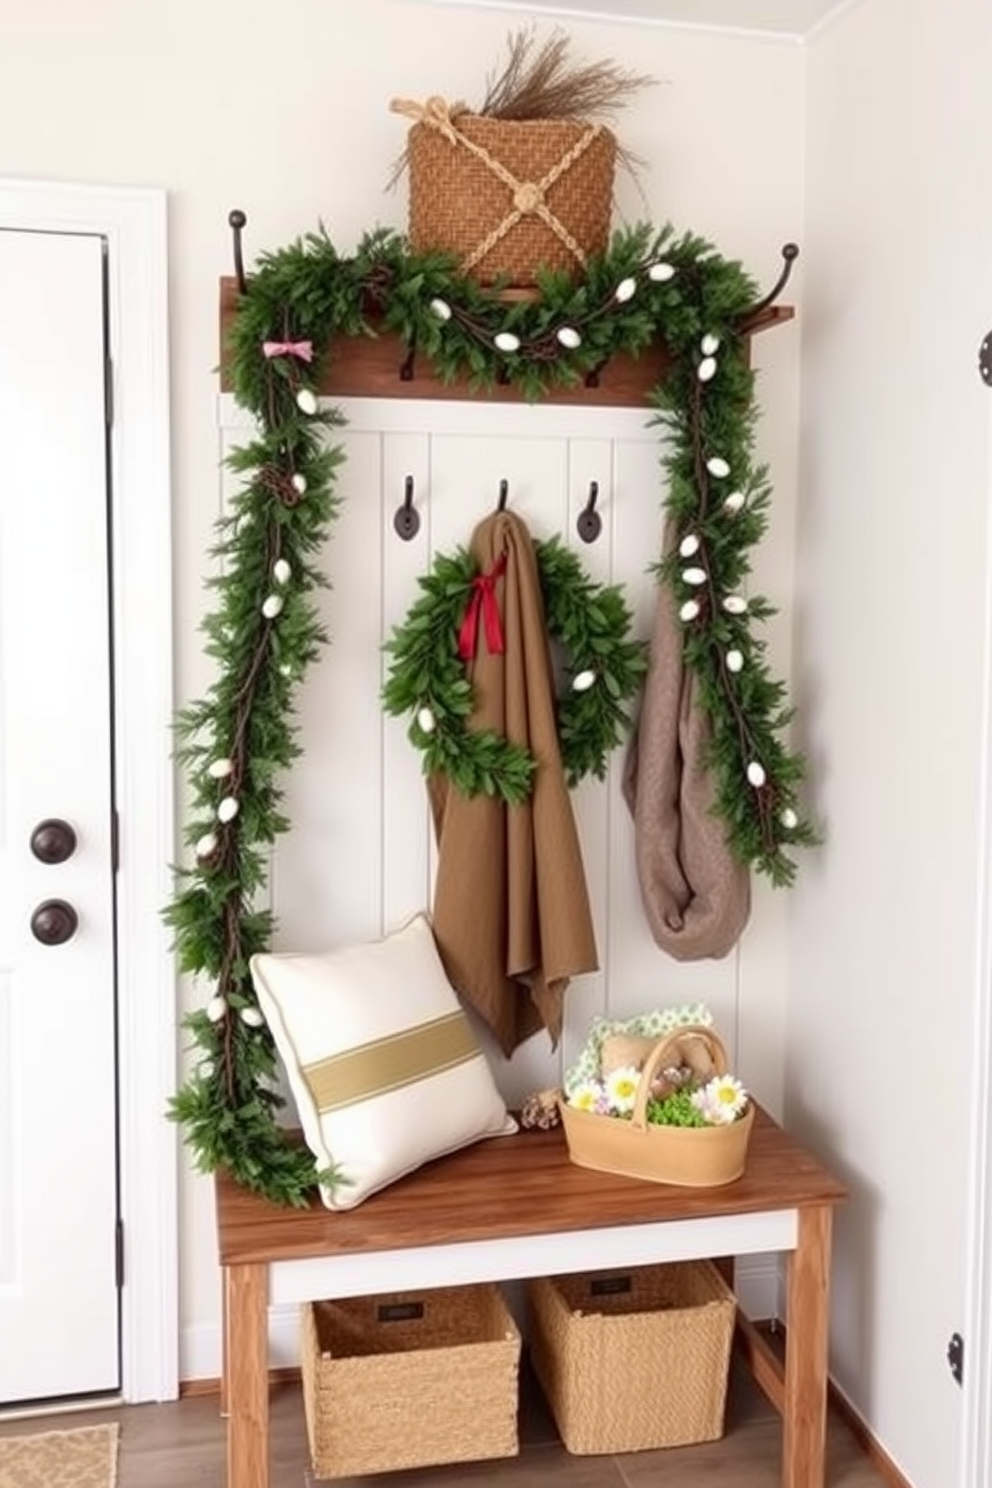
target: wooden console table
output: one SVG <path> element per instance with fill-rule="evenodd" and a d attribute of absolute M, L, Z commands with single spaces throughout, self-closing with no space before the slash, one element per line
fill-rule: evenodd
<path fill-rule="evenodd" d="M 216 1180 L 219 1253 L 224 1285 L 223 1403 L 227 1411 L 227 1488 L 269 1488 L 267 1305 L 699 1258 L 728 1258 L 751 1253 L 788 1252 L 788 1330 L 784 1368 L 748 1321 L 740 1319 L 740 1340 L 756 1379 L 783 1417 L 782 1488 L 824 1488 L 830 1247 L 833 1206 L 847 1196 L 844 1187 L 764 1113 L 758 1110 L 743 1178 L 724 1188 L 703 1190 L 669 1187 L 596 1173 L 571 1164 L 560 1129 L 491 1139 L 433 1163 L 348 1212 L 334 1213 L 317 1204 L 304 1211 L 283 1209 L 238 1187 L 222 1174 Z"/>

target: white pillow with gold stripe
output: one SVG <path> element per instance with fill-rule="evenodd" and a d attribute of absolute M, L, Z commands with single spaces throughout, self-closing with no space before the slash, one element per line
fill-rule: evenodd
<path fill-rule="evenodd" d="M 286 1069 L 306 1140 L 321 1169 L 336 1166 L 348 1183 L 320 1189 L 324 1202 L 330 1209 L 347 1209 L 428 1161 L 485 1137 L 513 1133 L 517 1128 L 498 1091 L 485 1056 L 443 967 L 427 917 L 422 912 L 383 939 L 321 954 L 258 953 L 251 960 L 251 974 L 260 1005 Z"/>

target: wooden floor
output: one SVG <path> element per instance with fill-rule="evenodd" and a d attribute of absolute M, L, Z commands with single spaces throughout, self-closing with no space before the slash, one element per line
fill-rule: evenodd
<path fill-rule="evenodd" d="M 729 1488 L 780 1488 L 781 1427 L 778 1418 L 753 1385 L 735 1366 L 729 1389 L 725 1436 L 717 1442 L 613 1457 L 573 1456 L 564 1450 L 536 1387 L 525 1374 L 522 1391 L 521 1452 L 516 1458 L 335 1481 L 344 1488 L 457 1488 L 485 1484 L 489 1488 Z M 147 1405 L 18 1421 L 0 1421 L 0 1436 L 113 1420 L 122 1424 L 118 1488 L 223 1488 L 225 1477 L 225 1424 L 219 1417 L 217 1396 L 206 1396 L 163 1405 Z M 272 1488 L 312 1488 L 299 1385 L 275 1386 L 272 1401 Z M 828 1451 L 827 1488 L 885 1488 L 885 1482 L 866 1460 L 843 1421 L 831 1415 Z"/>

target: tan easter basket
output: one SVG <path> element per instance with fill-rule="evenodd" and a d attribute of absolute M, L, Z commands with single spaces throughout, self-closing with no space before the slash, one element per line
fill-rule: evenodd
<path fill-rule="evenodd" d="M 409 241 L 414 252 L 444 251 L 457 257 L 462 271 L 484 284 L 503 279 L 508 286 L 533 287 L 538 267 L 577 274 L 591 257 L 605 253 L 609 242 L 617 149 L 616 135 L 603 124 L 568 120 L 505 120 L 476 114 L 433 97 L 423 105 L 395 99 L 392 108 L 417 119 L 408 133 L 409 201 Z"/>
<path fill-rule="evenodd" d="M 318 1478 L 348 1477 L 455 1462 L 507 1457 L 518 1453 L 518 1377 L 521 1337 L 497 1285 L 483 1284 L 308 1303 L 301 1310 L 301 1358 L 305 1414 L 314 1475 Z"/>
<path fill-rule="evenodd" d="M 728 1125 L 699 1128 L 674 1127 L 647 1123 L 646 1110 L 652 1079 L 671 1059 L 679 1038 L 689 1034 L 701 1038 L 709 1049 L 718 1074 L 726 1073 L 728 1068 L 725 1047 L 712 1029 L 699 1024 L 677 1029 L 658 1041 L 644 1063 L 631 1120 L 574 1109 L 560 1095 L 558 1105 L 571 1161 L 584 1167 L 655 1182 L 692 1187 L 717 1187 L 731 1182 L 742 1176 L 754 1115 L 753 1103 L 749 1102 L 744 1115 Z"/>

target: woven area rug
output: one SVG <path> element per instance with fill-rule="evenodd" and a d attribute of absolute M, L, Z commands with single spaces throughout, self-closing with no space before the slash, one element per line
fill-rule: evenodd
<path fill-rule="evenodd" d="M 119 1424 L 112 1423 L 62 1431 L 52 1431 L 26 1435 L 0 1437 L 0 1485 L 4 1488 L 116 1488 Z"/>

